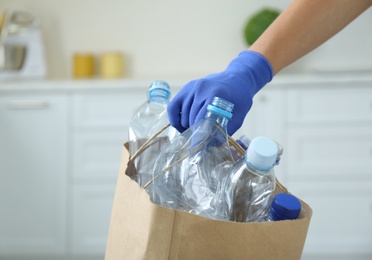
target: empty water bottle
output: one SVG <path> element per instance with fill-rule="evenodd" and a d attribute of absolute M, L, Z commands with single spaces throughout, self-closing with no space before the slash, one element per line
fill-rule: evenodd
<path fill-rule="evenodd" d="M 247 150 L 249 145 L 251 141 L 246 135 L 243 135 L 238 139 L 235 141 L 245 150 Z M 278 148 L 278 152 L 276 161 L 276 165 L 278 165 L 280 162 L 281 157 L 283 153 L 283 147 L 277 142 L 276 141 Z M 233 154 L 234 159 L 239 159 L 243 156 L 240 152 L 235 149 L 232 150 L 234 150 L 232 156 Z"/>
<path fill-rule="evenodd" d="M 243 157 L 245 152 L 245 149 L 246 151 L 251 141 L 246 135 L 242 135 L 240 138 L 236 139 L 236 142 L 242 149 L 243 150 L 235 148 L 237 147 L 231 146 L 232 153 L 232 156 L 235 161 L 237 161 Z"/>
<path fill-rule="evenodd" d="M 244 157 L 235 163 L 221 187 L 220 195 L 216 197 L 213 203 L 217 209 L 215 218 L 241 222 L 263 221 L 265 218 L 272 199 L 276 184 L 273 168 L 276 162 L 278 151 L 278 146 L 272 139 L 265 137 L 256 137 L 250 143 Z"/>
<path fill-rule="evenodd" d="M 211 206 L 211 202 L 217 191 L 219 186 L 234 162 L 231 153 L 227 131 L 227 123 L 232 116 L 233 104 L 216 96 L 206 110 L 208 111 L 204 119 L 195 124 L 178 136 L 174 138 L 160 154 L 155 164 L 153 173 L 154 183 L 150 186 L 148 191 L 153 202 L 168 207 L 194 213 L 201 215 L 209 215 L 204 211 L 209 211 Z"/>
<path fill-rule="evenodd" d="M 131 158 L 145 142 L 161 129 L 168 124 L 167 106 L 169 102 L 171 94 L 169 84 L 161 80 L 157 81 L 154 81 L 149 87 L 147 94 L 147 101 L 140 106 L 130 121 L 129 126 L 129 151 Z M 170 127 L 151 142 L 149 146 L 145 150 L 141 152 L 140 156 L 134 159 L 134 164 L 138 173 L 131 177 L 134 179 L 142 186 L 146 184 L 151 178 L 151 168 L 154 161 L 158 154 L 161 145 L 175 136 L 177 132 L 174 128 Z"/>
<path fill-rule="evenodd" d="M 247 150 L 249 145 L 251 141 L 246 135 L 243 135 L 238 139 L 235 141 L 245 150 Z"/>
<path fill-rule="evenodd" d="M 284 193 L 278 193 L 274 198 L 271 204 L 268 215 L 266 221 L 270 222 L 275 221 L 286 220 L 290 220 L 297 219 L 299 216 L 301 209 L 301 204 L 299 200 L 294 196 L 290 194 Z"/>

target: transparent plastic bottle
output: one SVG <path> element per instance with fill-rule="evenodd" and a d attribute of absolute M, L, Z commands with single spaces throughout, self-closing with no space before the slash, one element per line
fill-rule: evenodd
<path fill-rule="evenodd" d="M 249 145 L 251 141 L 250 138 L 249 138 L 245 135 L 243 135 L 238 139 L 235 141 L 245 150 L 247 150 Z"/>
<path fill-rule="evenodd" d="M 217 208 L 215 218 L 219 219 L 223 219 L 240 222 L 246 222 L 263 221 L 265 218 L 272 199 L 276 184 L 273 168 L 276 162 L 278 151 L 278 147 L 275 141 L 266 137 L 256 137 L 250 143 L 244 157 L 235 163 L 231 169 L 221 188 L 220 194 L 216 198 L 214 202 Z"/>
<path fill-rule="evenodd" d="M 278 193 L 274 198 L 272 202 L 270 207 L 268 217 L 267 215 L 266 221 L 270 222 L 275 221 L 286 220 L 290 220 L 297 219 L 299 216 L 301 209 L 301 204 L 299 200 L 294 196 L 290 194 L 284 193 Z"/>
<path fill-rule="evenodd" d="M 276 163 L 274 164 L 279 165 L 281 158 L 281 157 L 283 154 L 284 149 L 283 148 L 277 141 L 276 143 L 278 147 L 278 152 L 276 160 Z"/>
<path fill-rule="evenodd" d="M 251 141 L 246 135 L 242 135 L 242 136 L 237 139 L 236 138 L 236 143 L 238 143 L 241 148 L 243 148 L 244 151 L 248 149 L 249 144 Z M 243 157 L 244 156 L 244 152 L 241 152 L 238 148 L 237 150 L 234 146 L 231 146 L 232 154 L 234 160 L 237 161 Z"/>
<path fill-rule="evenodd" d="M 247 150 L 249 145 L 251 141 L 246 135 L 241 135 L 243 136 L 239 137 L 240 138 L 235 141 L 245 150 Z M 282 146 L 277 142 L 276 141 L 278 148 L 278 152 L 276 161 L 276 165 L 279 165 L 281 157 L 284 151 Z M 240 159 L 243 155 L 237 151 L 233 154 L 234 159 Z"/>
<path fill-rule="evenodd" d="M 144 143 L 149 140 L 152 136 L 169 123 L 168 119 L 167 110 L 171 94 L 169 85 L 164 81 L 159 80 L 153 82 L 149 87 L 147 94 L 147 101 L 140 106 L 133 116 L 129 124 L 129 153 L 132 157 Z M 173 128 L 171 127 L 164 131 L 156 138 L 152 141 L 150 146 L 139 155 L 134 161 L 137 172 L 136 176 L 132 176 L 141 186 L 145 185 L 151 178 L 151 170 L 149 173 L 149 170 L 155 159 L 162 144 L 173 138 L 178 132 Z"/>
<path fill-rule="evenodd" d="M 208 105 L 205 117 L 175 138 L 167 145 L 166 149 L 161 151 L 154 168 L 153 174 L 154 180 L 152 189 L 149 193 L 154 203 L 176 209 L 184 210 L 184 211 L 207 216 L 211 206 L 211 202 L 223 179 L 226 175 L 234 162 L 228 141 L 227 124 L 231 118 L 234 105 L 228 101 L 215 97 L 212 102 Z"/>

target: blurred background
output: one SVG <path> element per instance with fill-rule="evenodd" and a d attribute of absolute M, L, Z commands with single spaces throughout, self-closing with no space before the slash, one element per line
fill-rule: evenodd
<path fill-rule="evenodd" d="M 123 143 L 127 141 L 129 120 L 139 105 L 146 100 L 147 87 L 153 80 L 162 79 L 170 83 L 173 95 L 189 80 L 222 70 L 239 52 L 248 47 L 243 36 L 244 27 L 250 17 L 265 7 L 281 11 L 292 1 L 214 0 L 147 1 L 139 0 L 0 0 L 1 27 L 0 48 L 0 259 L 103 259 L 112 204 Z M 337 35 L 314 51 L 282 71 L 255 98 L 255 104 L 238 134 L 271 136 L 284 147 L 284 153 L 277 175 L 288 188 L 311 206 L 314 212 L 305 246 L 303 259 L 372 259 L 372 35 L 371 31 L 372 11 L 371 7 Z M 23 48 L 5 51 L 7 45 L 23 45 Z"/>
<path fill-rule="evenodd" d="M 13 8 L 32 11 L 40 17 L 48 69 L 48 78 L 63 79 L 71 77 L 73 53 L 89 53 L 98 54 L 109 51 L 120 51 L 125 55 L 126 71 L 127 76 L 157 78 L 168 77 L 190 77 L 201 76 L 224 69 L 228 62 L 247 46 L 244 41 L 242 29 L 250 16 L 264 7 L 268 7 L 283 10 L 291 1 L 263 1 L 235 0 L 228 3 L 222 0 L 214 1 L 178 1 L 162 0 L 154 2 L 148 1 L 120 0 L 68 0 L 64 1 L 50 0 L 0 0 L 0 8 Z M 292 72 L 348 70 L 371 70 L 372 60 L 364 57 L 372 57 L 372 38 L 369 27 L 372 19 L 372 10 L 366 12 L 335 37 L 318 49 L 286 70 Z"/>

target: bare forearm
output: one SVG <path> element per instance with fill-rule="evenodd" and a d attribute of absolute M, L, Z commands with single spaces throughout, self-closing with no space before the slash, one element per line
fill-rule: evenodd
<path fill-rule="evenodd" d="M 372 5 L 372 0 L 294 0 L 249 49 L 259 53 L 266 57 L 270 61 L 275 74 L 290 64 L 308 53 L 326 41 L 333 36 L 369 7 Z"/>

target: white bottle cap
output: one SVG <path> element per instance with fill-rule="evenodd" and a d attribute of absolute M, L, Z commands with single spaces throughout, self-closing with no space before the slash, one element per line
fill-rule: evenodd
<path fill-rule="evenodd" d="M 249 145 L 248 149 L 245 155 L 245 160 L 248 165 L 257 170 L 264 171 L 269 171 L 275 165 L 278 151 L 278 147 L 275 141 L 267 137 L 260 136 L 253 139 Z"/>

